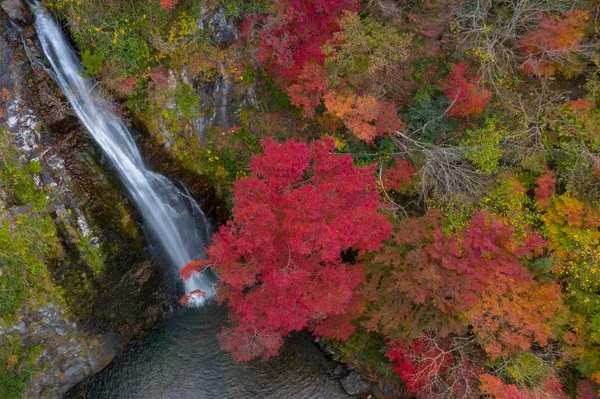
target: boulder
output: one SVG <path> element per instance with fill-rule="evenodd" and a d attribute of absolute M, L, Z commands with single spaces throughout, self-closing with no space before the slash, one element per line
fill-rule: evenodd
<path fill-rule="evenodd" d="M 370 384 L 365 381 L 359 374 L 353 372 L 340 380 L 342 386 L 346 393 L 353 396 L 365 394 L 370 392 L 371 388 Z"/>

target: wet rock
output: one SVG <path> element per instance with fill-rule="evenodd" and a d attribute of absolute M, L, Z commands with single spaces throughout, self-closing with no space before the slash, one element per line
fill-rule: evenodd
<path fill-rule="evenodd" d="M 225 18 L 225 6 L 220 6 L 215 14 L 209 19 L 209 26 L 213 34 L 214 39 L 220 46 L 227 46 L 232 44 L 239 36 L 238 30 L 234 22 Z"/>
<path fill-rule="evenodd" d="M 11 19 L 16 20 L 23 22 L 27 22 L 27 15 L 28 15 L 26 7 L 22 0 L 0 0 L 0 6 L 7 14 Z"/>
<path fill-rule="evenodd" d="M 365 381 L 359 374 L 353 372 L 348 375 L 340 380 L 342 386 L 346 393 L 353 396 L 365 394 L 370 392 L 371 388 L 370 384 Z"/>
<path fill-rule="evenodd" d="M 346 369 L 343 364 L 340 364 L 336 365 L 333 371 L 333 376 L 337 378 L 342 377 L 345 373 L 346 375 Z"/>
<path fill-rule="evenodd" d="M 380 399 L 384 398 L 383 392 L 381 390 L 379 386 L 380 385 L 374 385 L 372 388 L 372 394 L 374 398 Z"/>
<path fill-rule="evenodd" d="M 22 0 L 0 0 L 0 127 L 7 126 L 12 137 L 12 149 L 21 163 L 39 161 L 43 171 L 32 176 L 38 188 L 45 190 L 49 203 L 43 214 L 53 217 L 63 256 L 48 265 L 53 284 L 60 285 L 64 301 L 42 304 L 38 309 L 26 300 L 16 316 L 17 323 L 0 331 L 0 341 L 4 333 L 19 333 L 24 347 L 40 346 L 41 352 L 35 362 L 37 372 L 31 376 L 24 397 L 36 398 L 40 397 L 57 398 L 87 376 L 104 368 L 128 338 L 147 322 L 156 320 L 175 298 L 174 284 L 165 283 L 166 273 L 146 260 L 145 244 L 141 235 L 134 237 L 124 230 L 122 222 L 125 216 L 135 218 L 135 214 L 125 195 L 111 176 L 111 167 L 102 158 L 97 148 L 66 102 L 60 90 L 41 66 L 45 61 Z M 12 220 L 23 211 L 36 217 L 31 205 L 11 206 L 12 187 L 0 187 L 0 218 Z M 31 63 L 22 42 L 28 43 L 30 54 L 38 58 Z M 83 275 L 88 288 L 76 290 Z M 69 313 L 64 306 L 65 301 L 69 306 Z M 124 331 L 124 337 L 115 332 Z"/>
<path fill-rule="evenodd" d="M 88 362 L 91 369 L 95 374 L 105 368 L 113 359 L 121 345 L 123 341 L 122 337 L 118 335 L 109 333 L 110 334 L 105 334 L 93 341 L 90 351 L 88 353 Z"/>
<path fill-rule="evenodd" d="M 380 388 L 383 395 L 387 398 L 401 398 L 401 397 L 397 395 L 399 394 L 398 387 L 393 383 L 388 380 L 384 380 L 380 382 Z"/>

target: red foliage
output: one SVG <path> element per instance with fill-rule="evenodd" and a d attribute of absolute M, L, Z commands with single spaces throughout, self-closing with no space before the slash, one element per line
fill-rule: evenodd
<path fill-rule="evenodd" d="M 435 331 L 442 336 L 455 332 L 461 332 L 467 322 L 462 314 L 480 303 L 483 290 L 495 281 L 509 279 L 517 283 L 531 281 L 531 276 L 527 269 L 521 265 L 520 259 L 538 251 L 545 242 L 536 234 L 517 238 L 513 227 L 498 217 L 482 212 L 476 213 L 460 233 L 449 235 L 442 232 L 442 215 L 433 209 L 423 217 L 401 221 L 390 241 L 373 260 L 370 278 L 364 292 L 376 305 L 369 312 L 370 319 L 365 324 L 369 330 L 382 329 L 385 334 L 395 339 L 402 339 L 405 335 L 414 336 L 424 331 Z"/>
<path fill-rule="evenodd" d="M 312 321 L 309 328 L 317 335 L 340 340 L 345 340 L 351 336 L 355 331 L 355 327 L 353 326 L 352 322 L 360 317 L 366 310 L 365 299 L 357 295 L 356 294 L 348 305 L 344 313 L 338 315 L 334 315 L 323 320 Z"/>
<path fill-rule="evenodd" d="M 549 197 L 555 194 L 556 182 L 556 177 L 554 171 L 547 171 L 546 173 L 540 176 L 536 180 L 536 187 L 534 191 L 537 199 L 538 203 L 544 207 L 546 207 L 550 205 Z"/>
<path fill-rule="evenodd" d="M 594 178 L 600 181 L 600 160 L 595 160 L 592 165 L 591 171 Z"/>
<path fill-rule="evenodd" d="M 204 298 L 208 295 L 205 292 L 199 289 L 196 289 L 185 295 L 180 299 L 180 304 L 186 307 L 189 303 L 191 301 L 202 298 Z"/>
<path fill-rule="evenodd" d="M 179 0 L 159 0 L 159 1 L 161 8 L 165 9 L 166 10 L 170 10 L 174 8 L 177 4 Z"/>
<path fill-rule="evenodd" d="M 545 378 L 540 389 L 536 390 L 535 389 L 529 390 L 519 388 L 513 384 L 507 384 L 497 377 L 487 374 L 482 374 L 480 377 L 481 386 L 480 387 L 482 394 L 487 395 L 484 397 L 491 399 L 567 399 L 570 397 L 565 394 L 559 381 L 555 378 Z"/>
<path fill-rule="evenodd" d="M 477 378 L 482 367 L 481 361 L 476 354 L 477 350 L 468 337 L 457 337 L 453 339 L 433 336 L 425 333 L 421 338 L 414 340 L 408 345 L 397 343 L 386 352 L 386 356 L 393 365 L 394 370 L 405 384 L 408 392 L 415 395 L 417 399 L 428 399 L 433 397 L 458 398 L 474 397 Z"/>
<path fill-rule="evenodd" d="M 589 24 L 590 16 L 586 11 L 577 10 L 565 13 L 562 18 L 551 14 L 542 14 L 542 18 L 539 24 L 539 28 L 525 36 L 521 41 L 521 46 L 527 58 L 523 65 L 524 72 L 540 76 L 553 76 L 560 68 L 562 63 L 580 50 L 580 43 L 584 36 L 584 30 Z"/>
<path fill-rule="evenodd" d="M 481 88 L 478 83 L 480 76 L 474 75 L 470 75 L 470 66 L 465 62 L 453 65 L 444 88 L 445 95 L 453 104 L 447 115 L 465 117 L 474 116 L 480 116 L 484 108 L 492 98 L 492 92 Z"/>
<path fill-rule="evenodd" d="M 269 67 L 275 76 L 280 76 L 293 83 L 297 82 L 298 77 L 305 64 L 310 62 L 322 65 L 325 58 L 321 51 L 326 42 L 332 38 L 334 33 L 339 31 L 338 20 L 345 10 L 352 11 L 357 11 L 359 7 L 358 0 L 275 0 L 274 5 L 277 11 L 275 15 L 268 17 L 261 21 L 262 29 L 258 46 L 257 57 L 260 63 Z M 246 29 L 247 34 L 253 30 Z"/>
<path fill-rule="evenodd" d="M 600 384 L 588 379 L 578 381 L 576 389 L 578 399 L 597 399 L 600 395 Z"/>
<path fill-rule="evenodd" d="M 417 170 L 414 164 L 409 160 L 396 156 L 394 165 L 388 169 L 384 171 L 383 178 L 383 184 L 386 189 L 391 189 L 396 191 L 400 191 L 409 184 L 417 173 Z"/>
<path fill-rule="evenodd" d="M 120 84 L 120 87 L 119 94 L 125 97 L 131 96 L 135 91 L 136 87 L 136 81 L 135 77 L 126 77 L 128 78 L 124 78 Z"/>
<path fill-rule="evenodd" d="M 405 127 L 404 123 L 399 119 L 396 109 L 393 103 L 385 100 L 379 100 L 370 95 L 363 95 L 361 96 L 353 95 L 346 97 L 337 94 L 333 92 L 328 92 L 324 98 L 326 106 L 329 112 L 340 118 L 348 129 L 360 139 L 368 143 L 372 143 L 375 138 L 382 135 L 391 134 Z"/>
<path fill-rule="evenodd" d="M 405 383 L 408 391 L 412 393 L 418 393 L 434 378 L 440 374 L 443 368 L 447 366 L 454 358 L 448 350 L 447 345 L 426 345 L 424 339 L 416 339 L 408 346 L 397 344 L 386 352 L 386 356 L 391 362 L 395 364 L 394 369 L 396 372 Z"/>
<path fill-rule="evenodd" d="M 327 89 L 329 83 L 326 69 L 318 64 L 312 63 L 306 63 L 298 77 L 297 82 L 288 88 L 287 92 L 290 97 L 292 104 L 302 109 L 302 115 L 306 118 L 312 118 L 315 112 L 314 108 L 320 104 L 321 100 Z"/>
<path fill-rule="evenodd" d="M 569 103 L 569 108 L 573 115 L 577 118 L 581 118 L 588 121 L 592 114 L 592 112 L 596 107 L 596 103 L 583 99 L 577 99 L 579 100 L 574 100 Z"/>
<path fill-rule="evenodd" d="M 192 274 L 203 271 L 207 267 L 213 263 L 211 260 L 200 260 L 196 259 L 191 261 L 183 267 L 180 271 L 180 277 L 185 280 L 191 279 Z"/>
<path fill-rule="evenodd" d="M 150 80 L 148 83 L 149 88 L 155 88 L 153 89 L 163 90 L 168 87 L 168 76 L 165 70 L 163 65 L 161 65 L 157 68 L 153 69 L 147 73 L 150 78 Z"/>
<path fill-rule="evenodd" d="M 223 347 L 232 352 L 238 361 L 245 361 L 258 356 L 266 358 L 276 355 L 284 337 L 292 331 L 310 327 L 322 333 L 332 332 L 333 337 L 346 336 L 348 331 L 335 332 L 323 324 L 326 319 L 343 314 L 353 303 L 354 291 L 363 278 L 362 266 L 344 263 L 340 255 L 351 247 L 361 252 L 379 248 L 382 240 L 388 238 L 391 227 L 385 216 L 378 213 L 379 201 L 372 167 L 356 168 L 350 156 L 333 154 L 334 140 L 319 140 L 308 145 L 290 141 L 280 144 L 268 139 L 263 141 L 263 154 L 253 158 L 250 164 L 251 176 L 239 179 L 234 186 L 233 220 L 220 228 L 207 252 L 215 263 L 223 286 L 219 299 L 228 303 L 232 327 L 225 328 L 220 337 Z"/>

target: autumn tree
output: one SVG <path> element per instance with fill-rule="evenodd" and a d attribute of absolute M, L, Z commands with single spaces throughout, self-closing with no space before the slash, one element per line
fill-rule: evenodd
<path fill-rule="evenodd" d="M 324 96 L 324 101 L 328 111 L 341 119 L 345 126 L 355 135 L 360 139 L 368 143 L 372 143 L 376 137 L 393 133 L 405 127 L 404 123 L 399 118 L 395 106 L 390 102 L 386 100 L 380 100 L 371 95 L 358 95 L 354 94 L 347 96 L 330 91 Z"/>
<path fill-rule="evenodd" d="M 484 359 L 480 350 L 475 343 L 473 337 L 442 337 L 431 334 L 424 334 L 423 336 L 408 343 L 395 342 L 386 352 L 386 356 L 392 364 L 394 370 L 405 384 L 408 391 L 419 399 L 445 398 L 479 399 L 478 380 L 482 367 Z"/>
<path fill-rule="evenodd" d="M 321 104 L 321 99 L 327 90 L 329 81 L 327 75 L 327 71 L 320 65 L 313 63 L 308 63 L 303 66 L 296 83 L 290 86 L 287 90 L 289 96 L 292 104 L 298 107 L 302 110 L 302 115 L 306 118 L 312 118 L 315 113 L 314 108 Z"/>
<path fill-rule="evenodd" d="M 453 65 L 444 88 L 445 95 L 451 102 L 451 106 L 448 115 L 465 117 L 481 115 L 485 106 L 492 99 L 492 92 L 482 88 L 479 83 L 480 76 L 470 74 L 470 66 L 465 62 Z"/>
<path fill-rule="evenodd" d="M 585 376 L 591 378 L 600 377 L 600 300 L 600 212 L 590 204 L 567 194 L 557 196 L 555 192 L 549 191 L 550 197 L 542 217 L 544 233 L 548 242 L 548 249 L 554 260 L 552 271 L 558 275 L 557 279 L 564 287 L 565 302 L 570 306 L 571 313 L 568 319 L 568 330 L 563 336 L 564 342 L 563 347 L 566 357 L 574 361 Z"/>
<path fill-rule="evenodd" d="M 567 399 L 570 397 L 565 394 L 559 381 L 556 377 L 552 376 L 546 377 L 543 381 L 540 389 L 530 389 L 520 388 L 513 384 L 507 384 L 499 378 L 489 374 L 482 374 L 480 378 L 481 384 L 481 392 L 486 397 L 492 399 Z"/>
<path fill-rule="evenodd" d="M 327 57 L 325 65 L 331 71 L 334 81 L 338 82 L 341 78 L 346 78 L 356 83 L 360 82 L 365 76 L 372 77 L 385 70 L 390 70 L 395 68 L 399 62 L 407 60 L 408 54 L 408 48 L 412 38 L 411 34 L 401 35 L 394 26 L 384 25 L 370 18 L 361 18 L 357 13 L 346 11 L 340 21 L 340 31 L 334 33 L 332 39 L 324 46 L 323 51 Z"/>
<path fill-rule="evenodd" d="M 385 170 L 382 177 L 382 182 L 385 189 L 390 189 L 399 192 L 407 190 L 409 185 L 414 177 L 417 175 L 417 170 L 415 165 L 409 160 L 399 157 L 395 157 L 393 165 Z"/>
<path fill-rule="evenodd" d="M 166 10 L 170 10 L 174 9 L 177 4 L 179 0 L 159 0 L 159 3 L 162 8 Z"/>
<path fill-rule="evenodd" d="M 479 343 L 483 347 L 490 358 L 494 360 L 503 355 L 509 355 L 515 352 L 529 350 L 534 343 L 540 346 L 547 346 L 550 338 L 556 338 L 552 328 L 557 324 L 553 321 L 564 311 L 560 289 L 556 283 L 541 284 L 533 279 L 521 281 L 516 281 L 500 274 L 492 281 L 488 281 L 477 304 L 465 314 L 471 325 Z"/>
<path fill-rule="evenodd" d="M 250 163 L 251 175 L 235 181 L 232 219 L 214 235 L 213 244 L 206 250 L 221 278 L 220 302 L 226 302 L 230 310 L 231 325 L 223 329 L 220 338 L 223 348 L 232 352 L 237 361 L 246 361 L 255 357 L 267 358 L 276 355 L 285 337 L 292 331 L 308 328 L 321 334 L 337 338 L 347 337 L 354 330 L 345 312 L 358 314 L 364 309 L 353 293 L 363 279 L 363 266 L 349 261 L 353 257 L 344 254 L 361 253 L 378 249 L 382 240 L 388 238 L 391 227 L 384 215 L 378 213 L 379 199 L 373 174 L 375 166 L 356 168 L 350 156 L 335 154 L 333 140 L 318 140 L 309 145 L 291 141 L 280 144 L 268 139 L 263 141 L 263 154 L 254 157 Z M 336 326 L 327 323 L 335 319 Z"/>
<path fill-rule="evenodd" d="M 295 83 L 305 64 L 310 62 L 322 65 L 325 59 L 321 49 L 326 42 L 340 29 L 338 21 L 345 11 L 357 11 L 359 6 L 357 0 L 275 0 L 274 4 L 275 14 L 259 20 L 255 19 L 250 21 L 245 28 L 246 37 L 251 37 L 255 32 L 259 38 L 256 54 L 259 63 L 268 67 L 274 76 L 281 77 L 290 83 Z M 261 29 L 257 28 L 260 23 Z"/>
<path fill-rule="evenodd" d="M 450 235 L 443 232 L 444 221 L 439 211 L 431 210 L 424 217 L 403 220 L 395 228 L 391 241 L 374 258 L 368 265 L 369 276 L 364 295 L 374 301 L 374 305 L 368 316 L 367 327 L 372 330 L 380 329 L 390 338 L 399 340 L 418 337 L 425 331 L 434 331 L 443 336 L 462 331 L 468 322 L 463 314 L 480 303 L 482 293 L 491 283 L 500 279 L 509 279 L 517 283 L 530 281 L 532 277 L 521 261 L 541 248 L 543 242 L 538 235 L 532 233 L 528 236 L 516 237 L 514 228 L 500 218 L 481 211 L 475 214 L 462 231 Z"/>
<path fill-rule="evenodd" d="M 580 10 L 567 12 L 561 17 L 550 14 L 543 14 L 537 30 L 533 31 L 525 36 L 520 43 L 523 51 L 527 57 L 522 67 L 525 72 L 540 76 L 552 76 L 558 72 L 562 72 L 568 75 L 579 69 L 580 62 L 577 58 L 581 51 L 581 42 L 585 34 L 584 30 L 589 25 L 590 15 L 586 11 Z"/>

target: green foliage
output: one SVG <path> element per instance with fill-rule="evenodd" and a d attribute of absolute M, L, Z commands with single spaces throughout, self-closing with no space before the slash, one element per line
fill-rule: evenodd
<path fill-rule="evenodd" d="M 100 73 L 102 69 L 103 65 L 103 59 L 100 55 L 91 53 L 89 50 L 84 50 L 81 55 L 81 63 L 84 68 L 88 74 L 94 76 Z"/>
<path fill-rule="evenodd" d="M 508 136 L 509 132 L 496 126 L 495 120 L 491 119 L 487 119 L 484 127 L 473 131 L 469 130 L 465 132 L 465 137 L 462 141 L 461 145 L 468 148 L 466 155 L 468 159 L 472 161 L 478 171 L 487 174 L 492 174 L 499 171 L 499 162 L 502 156 L 502 151 L 501 144 L 502 139 Z"/>
<path fill-rule="evenodd" d="M 263 14 L 268 12 L 271 4 L 271 0 L 222 0 L 225 7 L 224 16 L 227 18 L 235 17 L 238 18 L 243 17 L 248 15 Z"/>
<path fill-rule="evenodd" d="M 523 387 L 529 388 L 539 386 L 543 378 L 551 373 L 551 368 L 541 359 L 532 352 L 517 352 L 508 359 L 502 358 L 490 364 L 491 368 L 495 370 L 504 381 Z"/>
<path fill-rule="evenodd" d="M 123 67 L 125 76 L 140 75 L 155 61 L 157 56 L 168 47 L 169 40 L 177 40 L 189 36 L 196 26 L 190 23 L 194 18 L 188 18 L 184 7 L 178 8 L 175 14 L 162 9 L 157 1 L 140 1 L 135 3 L 135 10 L 132 10 L 132 2 L 108 2 L 100 0 L 79 1 L 63 0 L 49 0 L 46 5 L 58 18 L 67 20 L 75 40 L 82 53 L 85 63 L 91 67 L 89 73 L 99 71 L 99 61 L 106 62 Z"/>
<path fill-rule="evenodd" d="M 527 187 L 525 187 L 519 176 L 508 173 L 506 174 L 501 174 L 497 177 L 496 184 L 482 200 L 483 207 L 491 213 L 501 216 L 509 220 L 516 228 L 518 233 L 523 233 L 526 228 L 535 226 L 538 220 L 538 218 L 533 209 L 533 202 L 527 193 Z"/>
<path fill-rule="evenodd" d="M 341 32 L 335 33 L 332 40 L 323 48 L 323 53 L 328 56 L 326 66 L 331 72 L 333 83 L 338 82 L 340 78 L 345 77 L 353 80 L 362 79 L 365 73 L 372 75 L 395 66 L 399 61 L 408 59 L 408 51 L 412 38 L 411 34 L 400 34 L 394 26 L 384 25 L 369 17 L 361 18 L 358 14 L 346 12 L 340 22 Z"/>
<path fill-rule="evenodd" d="M 598 103 L 600 102 L 600 71 L 596 70 L 586 78 L 585 88 L 587 92 L 586 99 L 593 102 Z"/>
<path fill-rule="evenodd" d="M 44 260 L 60 256 L 60 249 L 54 223 L 50 217 L 36 218 L 25 215 L 18 215 L 12 224 L 7 220 L 0 222 L 0 271 L 2 271 L 2 278 L 0 278 L 0 317 L 4 317 L 15 311 L 20 305 L 23 298 L 43 295 L 47 291 L 49 274 Z"/>
<path fill-rule="evenodd" d="M 297 109 L 291 104 L 291 102 L 289 95 L 279 89 L 279 88 L 273 79 L 268 79 L 265 83 L 265 87 L 267 94 L 267 98 L 272 106 L 274 110 L 278 111 L 293 110 Z"/>
<path fill-rule="evenodd" d="M 200 117 L 199 104 L 200 97 L 193 93 L 192 86 L 188 84 L 182 83 L 177 88 L 174 94 L 175 110 L 178 115 L 184 116 L 191 121 Z"/>
<path fill-rule="evenodd" d="M 2 335 L 2 345 L 0 345 L 0 397 L 7 399 L 21 399 L 23 391 L 27 388 L 27 382 L 30 376 L 35 370 L 34 362 L 36 357 L 39 356 L 39 348 L 34 347 L 30 348 L 23 347 L 18 333 Z"/>
<path fill-rule="evenodd" d="M 342 361 L 350 363 L 357 363 L 363 365 L 368 365 L 389 376 L 393 375 L 389 362 L 385 356 L 388 346 L 385 344 L 383 335 L 371 332 L 366 332 L 363 327 L 359 327 L 356 332 L 351 337 L 339 344 L 338 348 L 342 353 Z"/>
<path fill-rule="evenodd" d="M 413 98 L 413 102 L 411 106 L 403 116 L 406 124 L 408 132 L 415 132 L 415 137 L 422 141 L 431 142 L 436 142 L 446 138 L 446 134 L 454 130 L 457 126 L 455 121 L 447 117 L 445 113 L 450 105 L 450 101 L 442 94 L 440 89 L 434 86 L 426 85 L 418 90 Z"/>
<path fill-rule="evenodd" d="M 14 205 L 33 205 L 34 210 L 38 211 L 42 211 L 46 208 L 47 202 L 45 192 L 37 188 L 33 179 L 33 176 L 41 173 L 41 165 L 39 161 L 30 162 L 24 165 L 19 162 L 15 154 L 11 149 L 10 138 L 6 131 L 0 128 L 0 182 L 11 189 L 14 195 Z"/>

